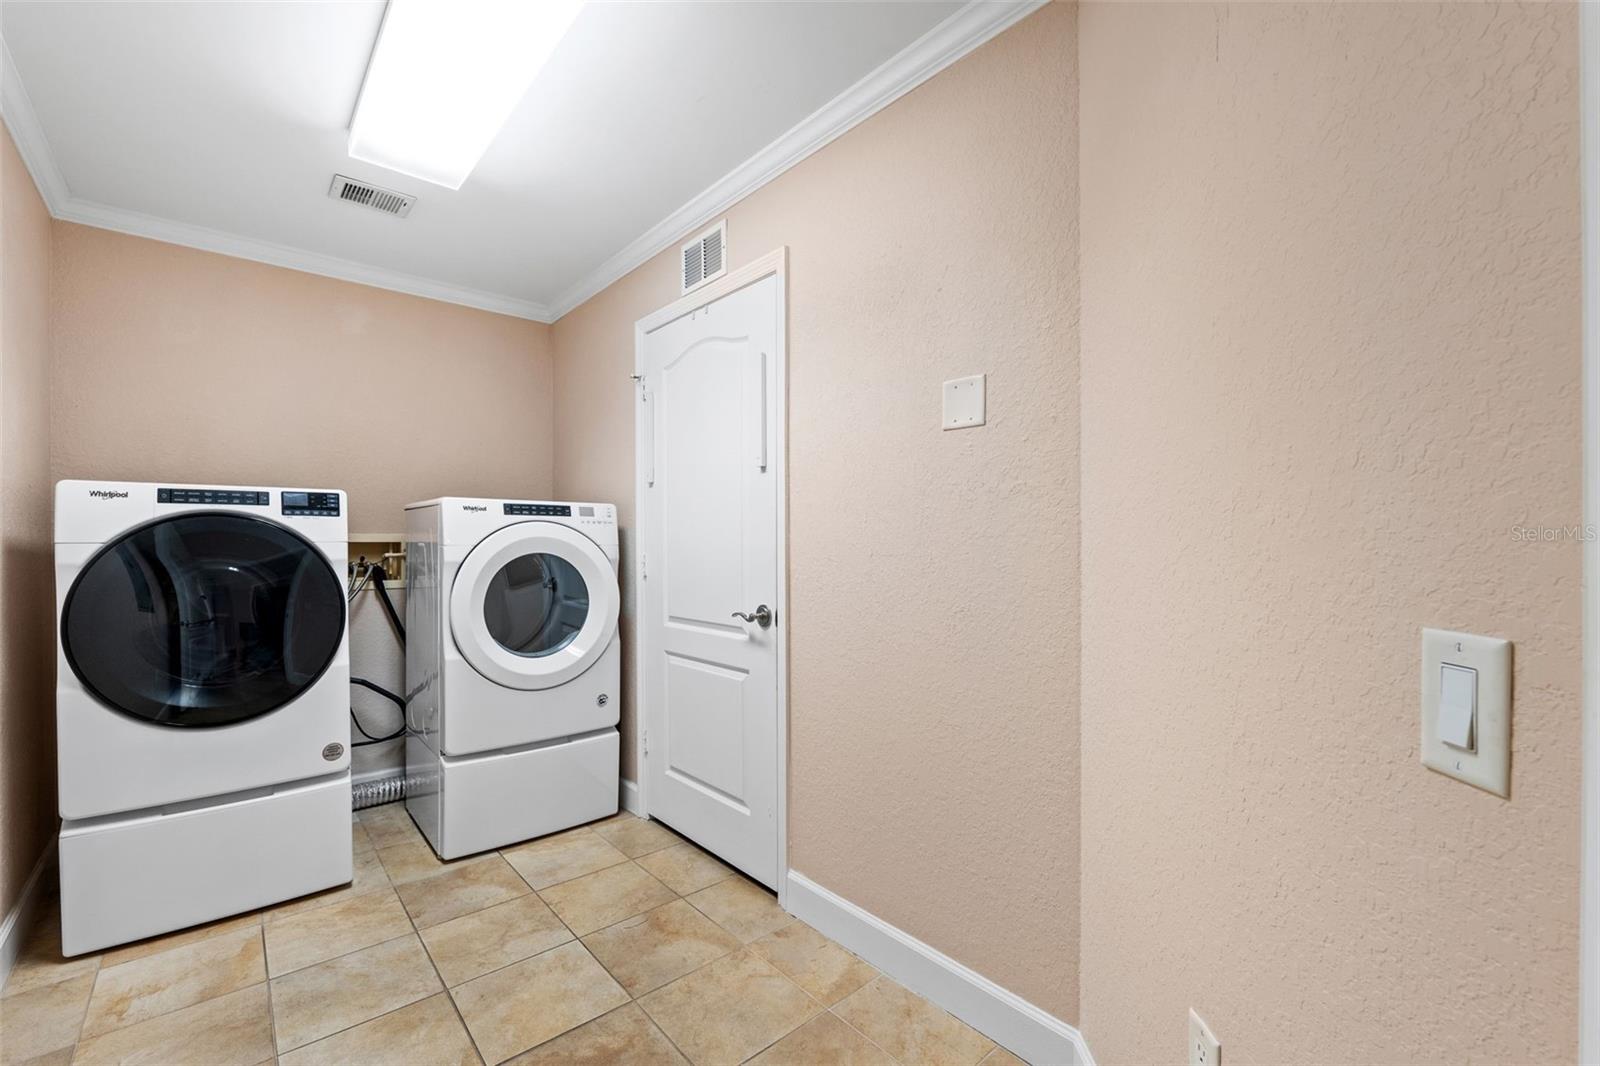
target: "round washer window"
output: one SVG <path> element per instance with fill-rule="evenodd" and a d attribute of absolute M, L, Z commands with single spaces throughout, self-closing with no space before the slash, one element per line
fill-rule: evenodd
<path fill-rule="evenodd" d="M 290 702 L 319 678 L 337 655 L 345 624 L 342 581 L 318 549 L 293 531 L 263 519 L 225 513 L 191 513 L 146 524 L 103 548 L 83 568 L 64 600 L 61 638 L 70 667 L 91 693 L 116 711 L 163 726 L 202 727 L 229 725 L 266 714 Z"/>
<path fill-rule="evenodd" d="M 484 594 L 484 619 L 491 636 L 507 650 L 524 657 L 542 657 L 555 653 L 573 640 L 582 628 L 589 611 L 589 589 L 576 567 L 560 556 L 544 553 L 530 553 L 511 559 L 491 579 Z"/>

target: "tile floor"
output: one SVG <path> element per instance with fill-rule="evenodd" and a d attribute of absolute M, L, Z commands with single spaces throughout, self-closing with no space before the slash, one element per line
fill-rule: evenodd
<path fill-rule="evenodd" d="M 773 896 L 659 825 L 625 815 L 485 855 L 443 864 L 435 857 L 399 804 L 361 811 L 354 821 L 355 879 L 351 885 L 243 916 L 74 960 L 60 957 L 55 903 L 46 907 L 0 997 L 0 1062 L 63 1066 L 69 1063 L 324 1064 L 602 1064 L 917 1064 L 1008 1066 L 1019 1061 L 970 1028 L 780 910 Z"/>

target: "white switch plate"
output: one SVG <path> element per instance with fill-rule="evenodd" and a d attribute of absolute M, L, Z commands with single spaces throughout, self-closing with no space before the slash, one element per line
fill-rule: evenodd
<path fill-rule="evenodd" d="M 1190 1066 L 1220 1066 L 1221 1052 L 1220 1044 L 1204 1022 L 1191 1007 L 1189 1014 L 1189 1051 L 1187 1060 Z"/>
<path fill-rule="evenodd" d="M 949 430 L 982 425 L 986 422 L 986 375 L 977 375 L 946 381 L 943 386 L 943 430 Z"/>
<path fill-rule="evenodd" d="M 1512 653 L 1510 641 L 1453 631 L 1424 629 L 1422 633 L 1421 670 L 1421 762 L 1430 768 L 1506 798 L 1509 792 Z M 1476 673 L 1475 716 L 1471 731 L 1471 751 L 1448 743 L 1441 733 L 1441 710 L 1446 716 L 1446 731 L 1455 725 L 1450 708 L 1441 708 L 1443 668 L 1449 666 L 1464 668 Z"/>

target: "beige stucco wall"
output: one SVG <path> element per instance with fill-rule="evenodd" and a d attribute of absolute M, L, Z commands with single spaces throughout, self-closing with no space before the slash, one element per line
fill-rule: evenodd
<path fill-rule="evenodd" d="M 1083 614 L 1082 1025 L 1101 1064 L 1183 1061 L 1186 1008 L 1198 1008 L 1223 1042 L 1225 1062 L 1570 1062 L 1575 1058 L 1580 688 L 1580 544 L 1517 542 L 1512 527 L 1581 523 L 1577 33 L 1572 5 L 1386 4 L 1087 5 L 1081 10 Z M 1466 629 L 1515 641 L 1513 795 L 1502 801 L 1418 765 L 1418 643 L 1422 626 Z"/>
<path fill-rule="evenodd" d="M 731 264 L 789 246 L 790 864 L 797 870 L 1063 1017 L 1075 1018 L 1077 933 L 1077 548 L 1075 58 L 1073 11 L 1064 5 L 1029 18 L 738 204 L 728 215 Z M 558 494 L 618 502 L 630 561 L 633 547 L 633 322 L 677 297 L 675 251 L 659 256 L 555 324 Z M 940 432 L 941 381 L 979 371 L 988 373 L 989 425 L 979 430 Z M 633 775 L 631 682 L 625 707 L 627 774 Z"/>
<path fill-rule="evenodd" d="M 49 457 L 49 339 L 50 217 L 5 127 L 0 124 L 0 916 L 8 914 L 53 833 L 56 822 L 53 693 L 53 603 Z"/>
<path fill-rule="evenodd" d="M 265 483 L 343 488 L 349 493 L 351 536 L 404 532 L 403 505 L 437 495 L 548 496 L 552 487 L 551 359 L 546 325 L 78 225 L 55 224 L 54 476 L 231 484 Z"/>

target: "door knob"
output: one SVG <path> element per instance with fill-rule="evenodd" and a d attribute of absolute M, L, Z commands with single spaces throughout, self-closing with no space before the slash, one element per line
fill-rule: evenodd
<path fill-rule="evenodd" d="M 757 624 L 763 629 L 769 628 L 773 621 L 773 613 L 767 605 L 762 604 L 757 607 L 753 613 L 747 613 L 736 611 L 731 616 L 741 619 L 747 623 L 753 622 Z"/>

